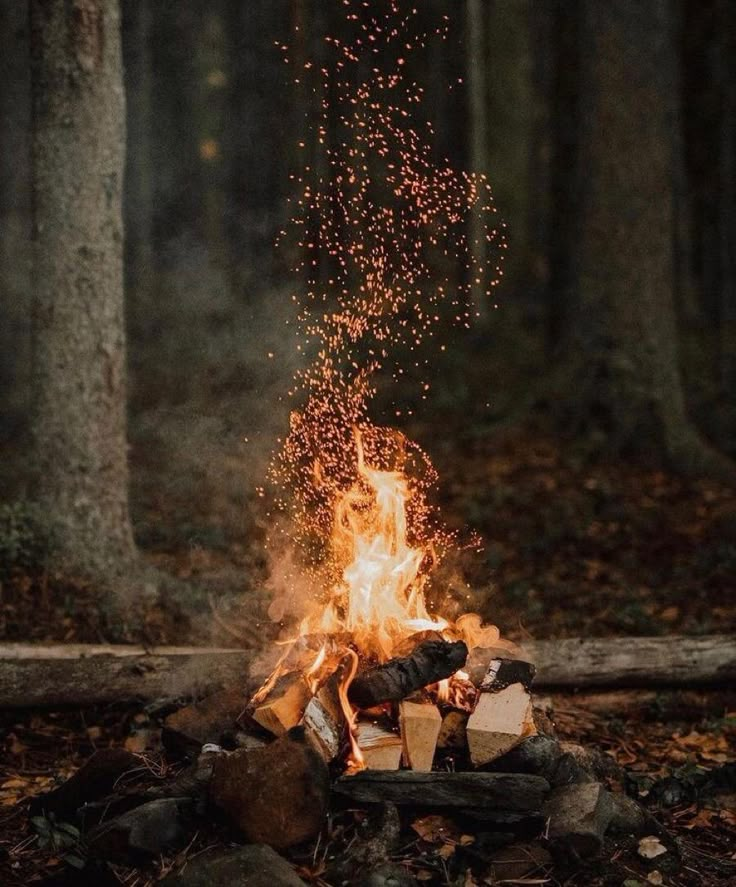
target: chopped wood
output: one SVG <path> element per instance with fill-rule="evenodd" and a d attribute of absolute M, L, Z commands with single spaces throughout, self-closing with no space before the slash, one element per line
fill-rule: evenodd
<path fill-rule="evenodd" d="M 531 698 L 527 689 L 519 682 L 497 692 L 480 692 L 476 706 L 467 723 L 467 741 L 471 759 L 475 766 L 480 766 L 488 763 L 506 753 L 520 743 L 524 737 L 534 732 Z"/>
<path fill-rule="evenodd" d="M 402 742 L 399 736 L 383 724 L 370 721 L 359 721 L 357 729 L 357 743 L 363 755 L 365 765 L 368 770 L 383 771 L 397 771 L 401 763 L 402 749 Z"/>
<path fill-rule="evenodd" d="M 166 647 L 148 649 L 131 645 L 47 645 L 0 643 L 0 698 L 5 708 L 84 706 L 112 702 L 149 701 L 181 697 L 200 698 L 225 686 L 242 685 L 246 692 L 255 690 L 260 682 L 250 677 L 251 653 L 238 648 Z M 716 635 L 697 637 L 674 636 L 649 638 L 566 639 L 525 644 L 525 655 L 537 665 L 536 687 L 579 688 L 687 687 L 730 688 L 736 683 L 736 635 Z M 485 657 L 485 669 L 492 658 L 499 658 L 496 648 Z"/>
<path fill-rule="evenodd" d="M 437 742 L 437 747 L 441 749 L 456 750 L 462 750 L 467 748 L 467 737 L 466 733 L 469 716 L 468 712 L 457 710 L 450 710 L 443 718 Z"/>
<path fill-rule="evenodd" d="M 432 765 L 442 722 L 442 718 L 436 706 L 432 704 L 410 702 L 405 700 L 400 705 L 400 724 L 404 763 L 413 770 L 423 772 L 428 772 L 432 769 Z"/>
<path fill-rule="evenodd" d="M 489 808 L 510 813 L 539 812 L 550 789 L 549 783 L 542 777 L 524 774 L 506 774 L 475 772 L 442 772 L 420 773 L 408 770 L 385 772 L 365 770 L 354 775 L 341 777 L 333 785 L 334 792 L 354 802 L 367 803 L 380 803 L 389 802 L 404 806 L 410 805 L 422 808 Z"/>
<path fill-rule="evenodd" d="M 316 695 L 309 702 L 304 712 L 302 723 L 305 729 L 307 738 L 312 742 L 325 761 L 329 763 L 337 757 L 340 750 L 341 724 L 333 718 L 331 713 Z"/>
<path fill-rule="evenodd" d="M 467 647 L 463 641 L 428 640 L 419 644 L 409 656 L 393 659 L 385 664 L 363 672 L 357 676 L 350 686 L 348 695 L 352 704 L 359 708 L 368 709 L 387 701 L 401 701 L 415 691 L 449 677 L 465 664 L 467 656 Z"/>
<path fill-rule="evenodd" d="M 279 678 L 264 700 L 253 704 L 249 714 L 255 722 L 276 736 L 281 736 L 300 723 L 311 697 L 311 693 L 303 672 L 290 672 Z"/>

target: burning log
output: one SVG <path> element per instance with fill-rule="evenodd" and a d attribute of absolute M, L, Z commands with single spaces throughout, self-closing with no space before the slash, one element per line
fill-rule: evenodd
<path fill-rule="evenodd" d="M 350 686 L 348 695 L 351 703 L 360 709 L 369 709 L 382 703 L 391 701 L 398 702 L 406 698 L 416 691 L 451 676 L 464 665 L 468 652 L 467 647 L 463 641 L 450 642 L 442 640 L 429 640 L 419 644 L 409 656 L 394 659 L 384 664 L 368 670 L 357 676 Z"/>
<path fill-rule="evenodd" d="M 276 736 L 281 736 L 300 723 L 311 697 L 311 693 L 303 672 L 290 672 L 280 677 L 262 700 L 254 702 L 248 712 L 253 721 Z"/>
<path fill-rule="evenodd" d="M 541 777 L 533 775 L 472 772 L 442 772 L 420 773 L 408 770 L 385 772 L 365 770 L 354 775 L 341 777 L 333 785 L 333 791 L 352 802 L 365 803 L 393 803 L 404 806 L 411 805 L 421 808 L 492 808 L 510 813 L 539 813 L 550 788 L 549 783 Z"/>
<path fill-rule="evenodd" d="M 402 752 L 402 739 L 386 725 L 380 723 L 365 721 L 359 721 L 357 729 L 357 742 L 363 757 L 364 766 L 369 770 L 384 771 L 398 771 L 401 762 Z"/>
<path fill-rule="evenodd" d="M 405 700 L 400 705 L 400 723 L 404 763 L 413 770 L 427 772 L 431 771 L 435 752 L 443 718 L 435 705 L 410 702 Z"/>
<path fill-rule="evenodd" d="M 305 709 L 302 721 L 307 736 L 328 764 L 338 756 L 340 750 L 341 724 L 316 695 L 310 701 Z"/>

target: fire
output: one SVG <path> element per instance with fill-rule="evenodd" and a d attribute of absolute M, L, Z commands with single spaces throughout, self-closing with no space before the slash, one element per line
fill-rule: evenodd
<path fill-rule="evenodd" d="M 390 658 L 396 642 L 421 630 L 441 630 L 449 624 L 443 619 L 433 619 L 429 614 L 424 595 L 427 567 L 434 559 L 430 545 L 410 544 L 408 540 L 407 508 L 414 494 L 405 475 L 399 471 L 376 470 L 366 465 L 360 432 L 355 430 L 358 480 L 337 500 L 332 535 L 332 546 L 335 563 L 344 564 L 341 581 L 334 590 L 333 599 L 326 608 L 321 628 L 333 632 L 348 631 L 361 653 L 383 660 Z"/>
<path fill-rule="evenodd" d="M 300 551 L 303 571 L 322 593 L 305 602 L 296 576 L 292 594 L 308 607 L 298 632 L 301 640 L 318 638 L 317 645 L 293 642 L 254 701 L 265 698 L 280 677 L 299 669 L 313 694 L 340 668 L 339 700 L 351 733 L 351 767 L 360 769 L 362 757 L 354 735 L 357 715 L 348 701 L 348 690 L 362 663 L 382 663 L 396 655 L 401 643 L 422 632 L 475 645 L 498 643 L 499 632 L 472 615 L 453 623 L 432 612 L 427 599 L 430 577 L 454 537 L 442 527 L 428 495 L 437 478 L 428 456 L 398 431 L 372 423 L 367 409 L 376 391 L 375 376 L 388 367 L 395 381 L 405 372 L 390 349 L 400 345 L 418 370 L 431 364 L 416 355 L 417 349 L 435 334 L 443 306 L 449 308 L 451 322 L 468 327 L 474 312 L 471 290 L 482 282 L 489 297 L 500 280 L 505 240 L 485 175 L 455 171 L 447 161 L 438 165 L 425 135 L 433 133 L 430 121 L 414 119 L 423 99 L 423 89 L 410 79 L 409 55 L 431 39 L 447 39 L 449 24 L 446 16 L 433 32 L 406 39 L 417 19 L 417 8 L 389 0 L 383 12 L 360 0 L 344 0 L 346 28 L 354 31 L 353 40 L 326 38 L 333 63 L 296 70 L 295 81 L 316 77 L 311 90 L 323 100 L 312 139 L 321 156 L 319 164 L 304 161 L 291 227 L 299 259 L 294 270 L 308 286 L 297 296 L 297 350 L 313 359 L 296 372 L 290 395 L 300 401 L 291 414 L 289 431 L 269 473 L 277 492 L 276 507 L 288 515 L 288 538 Z M 460 674 L 426 690 L 441 702 L 470 708 L 473 688 L 466 675 Z M 486 244 L 499 246 L 497 258 L 478 259 L 477 229 L 469 220 L 483 220 Z M 367 45 L 391 70 L 364 65 Z M 425 400 L 430 383 L 420 380 L 420 395 Z"/>

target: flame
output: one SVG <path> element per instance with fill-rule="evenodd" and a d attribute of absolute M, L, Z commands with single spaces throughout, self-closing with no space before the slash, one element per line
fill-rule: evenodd
<path fill-rule="evenodd" d="M 429 629 L 441 630 L 449 624 L 443 619 L 430 617 L 425 600 L 424 588 L 428 566 L 434 562 L 430 545 L 410 544 L 408 540 L 407 508 L 414 494 L 406 477 L 399 471 L 378 470 L 367 466 L 360 432 L 355 429 L 358 480 L 337 500 L 332 533 L 332 552 L 336 563 L 343 564 L 341 582 L 335 587 L 321 622 L 321 628 L 334 632 L 348 631 L 360 652 L 382 660 L 389 659 L 396 642 L 416 632 Z"/>

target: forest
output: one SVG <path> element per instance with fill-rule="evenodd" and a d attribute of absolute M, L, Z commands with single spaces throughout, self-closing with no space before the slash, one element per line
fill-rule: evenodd
<path fill-rule="evenodd" d="M 268 884 L 317 884 L 726 884 L 736 877 L 736 399 L 736 4 L 715 0 L 0 0 L 0 739 L 0 881 L 10 884 L 258 884 L 245 874 L 186 880 L 187 854 L 234 842 L 272 846 L 292 863 Z M 291 665 L 300 678 L 342 674 L 342 751 L 327 764 L 355 766 L 362 713 L 389 705 L 407 768 L 408 713 L 418 691 L 447 719 L 447 700 L 427 689 L 459 675 L 461 665 L 366 705 L 348 702 L 351 685 L 434 642 L 495 650 L 502 663 L 533 658 L 559 741 L 591 744 L 619 769 L 605 774 L 654 816 L 626 849 L 599 841 L 594 855 L 552 843 L 522 871 L 498 856 L 505 844 L 453 819 L 440 837 L 409 787 L 391 783 L 404 840 L 380 851 L 394 872 L 378 876 L 369 853 L 349 855 L 366 836 L 342 808 L 308 847 L 209 824 L 151 854 L 94 851 L 95 828 L 38 804 L 99 749 L 137 754 L 161 780 L 178 773 L 174 751 L 235 746 L 168 722 L 242 670 L 236 713 L 280 737 L 257 707 L 285 675 L 275 653 L 297 636 L 318 660 Z M 355 796 L 339 776 L 330 790 L 372 810 L 371 783 Z M 199 682 L 173 672 L 174 649 L 186 650 Z M 114 663 L 129 654 L 142 657 L 134 680 Z M 318 862 L 321 840 L 351 863 Z M 653 834 L 669 862 L 640 850 Z M 118 791 L 117 776 L 89 800 Z M 466 635 L 470 613 L 485 634 Z M 346 655 L 361 661 L 345 679 Z"/>

